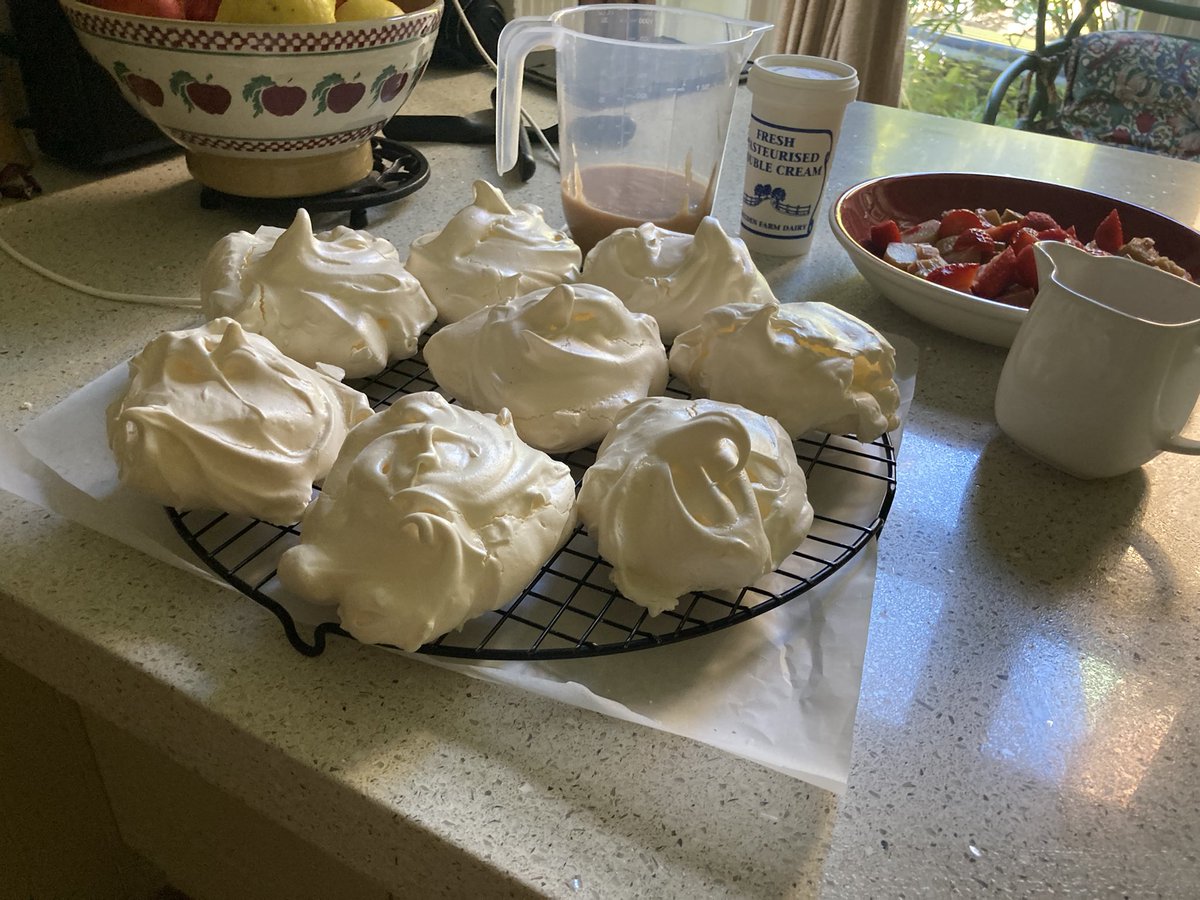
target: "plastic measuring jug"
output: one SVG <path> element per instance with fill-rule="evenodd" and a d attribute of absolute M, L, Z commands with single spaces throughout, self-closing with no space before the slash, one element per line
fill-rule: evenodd
<path fill-rule="evenodd" d="M 769 24 L 680 9 L 655 6 L 598 4 L 564 9 L 546 17 L 521 17 L 506 23 L 498 43 L 497 166 L 503 174 L 517 162 L 524 58 L 534 49 L 553 48 L 555 52 L 562 197 L 565 221 L 584 252 L 614 230 L 650 222 L 672 230 L 691 233 L 711 210 L 741 69 Z"/>

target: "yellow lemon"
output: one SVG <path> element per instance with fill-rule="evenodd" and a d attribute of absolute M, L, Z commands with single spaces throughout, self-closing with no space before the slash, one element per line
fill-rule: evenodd
<path fill-rule="evenodd" d="M 336 8 L 336 18 L 338 22 L 387 18 L 404 14 L 404 10 L 399 5 L 388 0 L 345 0 Z"/>
<path fill-rule="evenodd" d="M 307 24 L 335 22 L 335 0 L 222 0 L 215 21 L 262 24 Z"/>

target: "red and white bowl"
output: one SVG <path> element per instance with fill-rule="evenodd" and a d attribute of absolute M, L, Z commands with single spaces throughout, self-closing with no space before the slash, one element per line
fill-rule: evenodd
<path fill-rule="evenodd" d="M 130 103 L 185 149 L 189 168 L 196 180 L 216 189 L 245 196 L 266 197 L 300 196 L 340 189 L 364 177 L 372 166 L 370 138 L 408 99 L 430 59 L 443 10 L 443 0 L 416 0 L 424 6 L 393 18 L 322 25 L 258 25 L 152 18 L 107 11 L 73 0 L 59 0 L 83 47 L 111 74 Z"/>

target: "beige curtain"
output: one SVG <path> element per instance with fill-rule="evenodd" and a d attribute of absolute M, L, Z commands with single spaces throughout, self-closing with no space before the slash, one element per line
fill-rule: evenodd
<path fill-rule="evenodd" d="M 903 67 L 905 34 L 907 27 L 907 3 L 903 0 L 782 0 L 777 28 L 780 33 L 779 52 L 804 54 L 836 59 L 856 67 L 860 80 L 858 100 L 893 106 L 898 105 Z"/>

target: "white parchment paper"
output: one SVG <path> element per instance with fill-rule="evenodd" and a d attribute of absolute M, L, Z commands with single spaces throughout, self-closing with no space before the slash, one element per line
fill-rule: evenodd
<path fill-rule="evenodd" d="M 421 654 L 405 655 L 482 680 L 510 685 L 581 708 L 691 738 L 834 792 L 845 788 L 876 572 L 876 548 L 873 540 L 846 568 L 799 599 L 739 625 L 702 637 L 655 649 L 598 658 L 541 662 L 460 663 Z M 161 507 L 120 486 L 105 434 L 104 411 L 125 387 L 127 366 L 121 363 L 15 434 L 0 435 L 0 488 L 223 587 L 234 589 L 201 566 L 173 529 Z M 915 383 L 917 348 L 905 339 L 895 339 L 903 415 L 907 414 Z"/>

